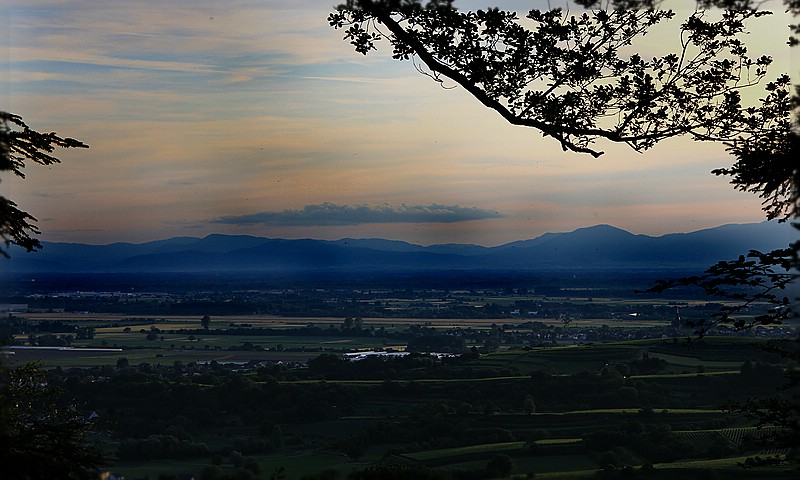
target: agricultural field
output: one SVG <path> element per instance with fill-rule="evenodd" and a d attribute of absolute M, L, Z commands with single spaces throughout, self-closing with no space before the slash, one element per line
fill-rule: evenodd
<path fill-rule="evenodd" d="M 738 465 L 756 458 L 785 458 L 793 452 L 759 443 L 783 433 L 774 427 L 757 429 L 754 420 L 724 405 L 776 393 L 792 363 L 773 352 L 785 340 L 769 332 L 759 335 L 670 336 L 675 307 L 652 301 L 606 298 L 580 299 L 493 295 L 452 292 L 441 308 L 457 303 L 481 312 L 490 306 L 505 314 L 477 318 L 284 316 L 278 315 L 212 315 L 204 326 L 201 315 L 137 315 L 55 311 L 29 312 L 8 318 L 14 333 L 3 352 L 5 366 L 36 362 L 84 408 L 100 418 L 95 431 L 107 458 L 106 470 L 130 479 L 216 474 L 291 479 L 340 478 L 374 469 L 436 470 L 456 478 L 490 478 L 492 462 L 511 461 L 506 478 L 594 478 L 598 475 L 642 475 L 648 478 L 678 478 L 711 469 L 728 478 L 759 478 L 764 470 L 778 478 L 792 478 L 783 464 L 745 470 Z M 384 294 L 375 301 L 400 313 L 441 303 L 437 295 L 402 298 Z M 682 302 L 683 309 L 705 312 L 704 302 Z M 525 305 L 542 309 L 535 318 Z M 360 352 L 362 360 L 347 359 Z"/>

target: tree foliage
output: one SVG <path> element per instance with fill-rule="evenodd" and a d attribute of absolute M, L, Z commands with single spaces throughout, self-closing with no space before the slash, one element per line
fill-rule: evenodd
<path fill-rule="evenodd" d="M 800 85 L 793 96 L 790 75 L 782 73 L 765 82 L 771 57 L 750 58 L 743 38 L 748 20 L 767 14 L 758 0 L 698 0 L 697 8 L 679 27 L 679 48 L 674 52 L 645 59 L 636 45 L 654 26 L 674 18 L 673 12 L 660 9 L 661 0 L 576 0 L 577 4 L 594 10 L 574 13 L 557 9 L 531 11 L 522 20 L 517 13 L 495 9 L 459 13 L 448 0 L 433 0 L 424 5 L 420 0 L 349 0 L 329 16 L 330 26 L 342 30 L 357 52 L 365 55 L 386 41 L 391 47 L 393 59 L 412 60 L 419 71 L 444 85 L 448 78 L 513 125 L 529 126 L 558 141 L 564 150 L 601 156 L 595 144 L 599 139 L 627 144 L 636 151 L 645 151 L 666 138 L 678 136 L 724 144 L 734 163 L 713 170 L 712 174 L 730 177 L 734 189 L 759 195 L 767 219 L 783 222 L 800 218 L 800 120 L 791 116 L 800 106 Z M 728 300 L 715 315 L 694 325 L 700 337 L 721 323 L 737 329 L 776 324 L 800 314 L 799 299 L 787 293 L 800 277 L 800 240 L 785 248 L 767 252 L 752 251 L 732 261 L 720 261 L 700 275 L 658 282 L 649 292 L 661 292 L 670 288 L 696 286 L 710 296 Z M 780 426 L 791 432 L 782 444 L 796 444 L 800 427 L 797 404 L 799 381 L 795 373 L 783 394 L 738 405 L 735 409 L 759 419 L 759 423 Z M 763 83 L 765 92 L 755 104 L 745 104 L 740 91 Z M 800 0 L 783 0 L 786 10 L 796 19 L 800 17 Z M 789 45 L 799 44 L 800 22 L 790 25 Z M 771 307 L 765 314 L 750 314 L 748 309 L 761 303 Z M 711 15 L 710 7 L 725 9 Z"/>
<path fill-rule="evenodd" d="M 394 59 L 407 60 L 423 61 L 428 75 L 441 82 L 448 77 L 513 124 L 535 128 L 559 141 L 565 150 L 602 155 L 593 145 L 599 138 L 627 144 L 639 152 L 666 138 L 687 134 L 698 140 L 732 141 L 760 134 L 764 129 L 785 128 L 790 109 L 780 96 L 766 96 L 758 106 L 743 106 L 740 91 L 762 81 L 772 60 L 769 56 L 751 58 L 743 41 L 746 20 L 769 13 L 752 9 L 725 11 L 718 20 L 711 20 L 706 11 L 697 11 L 680 25 L 680 51 L 647 59 L 632 46 L 658 24 L 675 17 L 670 10 L 602 9 L 575 14 L 559 9 L 531 10 L 522 22 L 517 13 L 495 9 L 460 12 L 448 2 L 432 2 L 424 9 L 418 2 L 397 2 L 352 0 L 328 17 L 333 28 L 345 28 L 345 36 L 359 53 L 366 54 L 384 40 L 390 43 Z M 773 83 L 785 89 L 789 82 L 784 75 Z"/>
<path fill-rule="evenodd" d="M 754 104 L 744 104 L 740 91 L 765 80 L 771 57 L 750 58 L 743 38 L 748 20 L 770 13 L 758 9 L 758 3 L 744 0 L 707 0 L 697 3 L 701 7 L 719 6 L 729 8 L 714 15 L 700 8 L 679 25 L 679 50 L 649 59 L 638 53 L 637 44 L 657 24 L 674 18 L 672 11 L 658 9 L 660 0 L 584 0 L 578 3 L 596 10 L 574 13 L 556 9 L 531 11 L 521 20 L 516 13 L 495 9 L 459 12 L 450 1 L 390 1 L 350 0 L 328 16 L 330 25 L 342 30 L 357 52 L 364 54 L 377 49 L 381 41 L 390 43 L 395 60 L 412 60 L 419 70 L 442 83 L 449 78 L 511 123 L 531 127 L 559 141 L 565 150 L 600 155 L 593 145 L 598 139 L 626 143 L 639 152 L 650 148 L 663 139 L 676 136 L 723 143 L 736 161 L 711 173 L 730 177 L 734 188 L 761 196 L 766 218 L 784 221 L 800 216 L 800 169 L 798 165 L 798 133 L 793 131 L 792 112 L 797 105 L 789 75 L 784 73 L 764 84 L 764 95 Z M 742 302 L 739 306 L 723 309 L 716 318 L 699 329 L 702 334 L 711 325 L 729 321 L 738 329 L 753 323 L 773 324 L 797 314 L 794 302 L 780 294 L 798 278 L 798 242 L 788 248 L 765 253 L 753 251 L 738 260 L 714 265 L 704 275 L 659 283 L 651 291 L 660 291 L 680 285 L 697 285 L 710 294 Z M 733 318 L 755 302 L 772 302 L 774 309 L 750 322 Z M 796 14 L 800 11 L 797 0 L 786 0 L 787 9 Z"/>
<path fill-rule="evenodd" d="M 575 3 L 587 8 L 607 6 L 612 6 L 618 8 L 651 8 L 659 6 L 664 0 L 575 0 Z M 698 8 L 718 8 L 735 10 L 740 9 L 750 9 L 759 7 L 765 2 L 762 0 L 696 0 L 695 2 Z M 796 17 L 800 16 L 800 0 L 782 0 L 785 10 Z M 798 44 L 798 39 L 796 35 L 800 35 L 800 23 L 788 25 L 791 33 L 788 39 L 787 43 L 793 46 Z"/>
<path fill-rule="evenodd" d="M 33 130 L 17 115 L 0 110 L 0 172 L 9 171 L 21 178 L 26 178 L 23 171 L 28 161 L 41 165 L 49 165 L 60 163 L 59 159 L 52 155 L 56 148 L 89 148 L 84 143 L 72 138 L 58 136 L 55 132 L 43 133 Z M 0 248 L 0 256 L 8 257 L 7 248 L 13 244 L 24 248 L 29 252 L 41 248 L 41 243 L 34 236 L 40 233 L 35 224 L 36 218 L 27 212 L 19 209 L 17 204 L 4 196 L 0 196 L 0 238 L 3 244 Z"/>
<path fill-rule="evenodd" d="M 0 464 L 2 468 L 3 478 L 18 480 L 49 478 L 80 479 L 94 477 L 93 470 L 101 464 L 102 457 L 97 449 L 86 440 L 90 425 L 77 410 L 76 406 L 62 397 L 62 392 L 57 388 L 49 385 L 44 371 L 31 364 L 11 369 L 0 368 Z"/>
<path fill-rule="evenodd" d="M 691 326 L 696 328 L 695 333 L 702 336 L 718 324 L 727 324 L 738 330 L 746 329 L 758 325 L 775 325 L 800 314 L 796 300 L 791 298 L 785 290 L 798 279 L 797 269 L 800 241 L 793 243 L 787 248 L 764 253 L 754 250 L 732 261 L 721 261 L 710 267 L 701 275 L 691 276 L 679 279 L 661 280 L 647 292 L 662 292 L 668 289 L 677 287 L 694 286 L 701 288 L 708 296 L 731 300 L 730 304 L 725 304 L 708 319 L 697 320 Z M 753 315 L 747 315 L 747 310 L 760 303 L 767 303 L 771 307 L 764 313 Z"/>
<path fill-rule="evenodd" d="M 514 472 L 516 468 L 513 460 L 508 454 L 498 454 L 491 458 L 487 464 L 486 469 L 487 473 L 493 478 L 506 478 Z"/>

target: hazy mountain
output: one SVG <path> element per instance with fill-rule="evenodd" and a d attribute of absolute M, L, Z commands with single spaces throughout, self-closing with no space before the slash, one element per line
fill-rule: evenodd
<path fill-rule="evenodd" d="M 395 240 L 375 239 L 352 239 L 348 238 L 332 242 L 338 245 L 353 247 L 358 247 L 384 251 L 409 252 L 425 252 L 443 254 L 474 255 L 484 254 L 489 252 L 490 248 L 472 244 L 436 244 L 428 246 L 424 246 Z"/>
<path fill-rule="evenodd" d="M 43 242 L 43 251 L 28 254 L 19 249 L 11 249 L 11 261 L 3 260 L 3 270 L 17 272 L 182 272 L 339 270 L 344 271 L 455 270 L 462 269 L 487 270 L 617 269 L 702 269 L 719 260 L 736 258 L 752 249 L 765 251 L 786 246 L 799 236 L 790 225 L 765 222 L 757 224 L 726 225 L 694 232 L 659 236 L 636 235 L 609 225 L 598 225 L 564 233 L 548 233 L 536 238 L 493 247 L 453 244 L 425 246 L 385 239 L 343 239 L 338 241 L 273 239 L 249 236 L 210 235 L 203 238 L 181 237 L 139 244 L 121 243 L 94 245 Z"/>

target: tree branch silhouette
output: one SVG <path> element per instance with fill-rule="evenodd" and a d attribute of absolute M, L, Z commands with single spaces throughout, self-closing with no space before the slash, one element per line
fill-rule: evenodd
<path fill-rule="evenodd" d="M 89 148 L 84 142 L 71 138 L 58 136 L 55 132 L 41 133 L 31 129 L 20 116 L 0 110 L 0 172 L 9 171 L 21 178 L 26 178 L 23 171 L 28 161 L 44 166 L 60 163 L 59 159 L 51 154 L 58 148 Z M 35 251 L 43 246 L 35 236 L 41 233 L 35 224 L 36 218 L 27 212 L 19 209 L 17 203 L 0 195 L 0 237 L 3 245 L 0 249 L 0 256 L 10 258 L 7 250 L 10 245 L 17 245 L 29 251 Z"/>

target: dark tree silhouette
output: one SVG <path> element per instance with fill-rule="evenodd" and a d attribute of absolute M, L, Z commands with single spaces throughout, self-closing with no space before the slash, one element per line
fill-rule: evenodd
<path fill-rule="evenodd" d="M 707 20 L 705 11 L 696 12 L 680 25 L 681 50 L 649 60 L 628 48 L 659 23 L 675 17 L 672 11 L 655 9 L 602 9 L 573 15 L 560 9 L 529 11 L 523 24 L 516 13 L 492 9 L 461 13 L 448 1 L 430 2 L 424 9 L 420 2 L 350 0 L 328 17 L 333 28 L 345 28 L 345 36 L 360 53 L 366 54 L 383 41 L 389 41 L 395 59 L 413 60 L 418 69 L 440 82 L 449 78 L 512 124 L 535 128 L 559 141 L 563 149 L 601 156 L 594 145 L 598 139 L 625 143 L 640 152 L 667 138 L 686 134 L 697 140 L 731 141 L 761 135 L 765 131 L 788 128 L 789 116 L 788 91 L 789 77 L 784 74 L 772 83 L 777 93 L 765 97 L 758 106 L 743 106 L 740 91 L 763 80 L 772 61 L 770 57 L 749 58 L 743 38 L 746 20 L 769 13 L 751 9 L 726 11 L 718 21 Z"/>
<path fill-rule="evenodd" d="M 669 137 L 688 136 L 694 140 L 722 142 L 735 160 L 732 166 L 712 170 L 713 174 L 730 176 L 734 188 L 760 195 L 767 219 L 786 221 L 800 216 L 800 175 L 797 131 L 793 131 L 791 112 L 797 105 L 789 75 L 783 73 L 764 84 L 765 93 L 756 104 L 746 105 L 739 92 L 765 80 L 771 57 L 750 58 L 743 40 L 747 20 L 770 13 L 756 9 L 759 3 L 742 0 L 702 0 L 697 5 L 737 8 L 723 11 L 717 20 L 708 20 L 709 13 L 699 9 L 679 25 L 680 50 L 648 60 L 635 52 L 636 42 L 654 26 L 675 16 L 672 12 L 657 9 L 662 2 L 654 0 L 581 0 L 581 5 L 600 9 L 573 14 L 559 9 L 530 11 L 522 23 L 516 13 L 493 9 L 462 13 L 453 7 L 453 1 L 394 1 L 350 0 L 328 16 L 330 25 L 341 30 L 358 53 L 367 54 L 386 41 L 397 60 L 412 60 L 419 71 L 444 84 L 448 78 L 512 124 L 530 127 L 558 140 L 564 149 L 599 156 L 594 144 L 599 140 L 625 143 L 640 152 Z M 765 253 L 753 251 L 737 260 L 714 265 L 704 275 L 659 283 L 650 291 L 661 291 L 679 285 L 697 285 L 711 295 L 741 301 L 738 307 L 726 307 L 715 317 L 697 328 L 700 335 L 722 321 L 740 329 L 754 323 L 776 324 L 797 314 L 797 302 L 781 293 L 798 278 L 798 242 L 786 248 Z M 733 317 L 755 302 L 773 303 L 771 311 L 746 322 Z M 800 12 L 800 0 L 785 0 L 786 8 L 796 15 Z"/>
<path fill-rule="evenodd" d="M 719 20 L 712 21 L 704 10 L 697 10 L 680 25 L 680 51 L 647 60 L 635 52 L 635 42 L 656 24 L 673 18 L 673 12 L 659 10 L 660 0 L 576 0 L 577 4 L 596 10 L 572 14 L 559 9 L 529 12 L 523 25 L 516 13 L 492 9 L 459 13 L 451 0 L 432 0 L 424 4 L 418 0 L 349 0 L 329 16 L 330 26 L 343 30 L 356 51 L 366 55 L 384 41 L 391 46 L 394 59 L 412 60 L 417 70 L 444 85 L 446 78 L 465 89 L 484 105 L 500 114 L 508 123 L 535 128 L 560 142 L 563 149 L 600 156 L 594 144 L 599 140 L 625 143 L 640 152 L 671 136 L 688 136 L 694 140 L 721 142 L 734 159 L 733 165 L 712 170 L 712 174 L 730 176 L 733 188 L 759 195 L 767 219 L 783 222 L 800 218 L 800 124 L 793 124 L 791 112 L 800 108 L 800 85 L 793 94 L 789 75 L 783 73 L 764 83 L 765 92 L 757 104 L 743 105 L 740 89 L 751 88 L 766 78 L 770 57 L 750 58 L 742 38 L 747 20 L 764 15 L 759 0 L 698 0 L 698 8 L 726 8 Z M 752 251 L 736 260 L 718 262 L 701 275 L 660 282 L 648 291 L 659 292 L 678 286 L 698 286 L 709 295 L 730 300 L 716 315 L 696 325 L 696 334 L 701 336 L 720 323 L 739 329 L 779 323 L 800 314 L 799 300 L 786 291 L 800 279 L 800 240 L 785 248 L 767 252 Z M 800 441 L 800 369 L 792 369 L 784 393 L 729 407 L 757 419 L 760 425 L 777 425 L 787 434 L 777 441 L 784 446 L 797 446 Z M 794 338 L 775 348 L 779 354 L 800 362 L 800 340 Z M 800 0 L 783 0 L 787 12 L 800 19 Z M 756 303 L 766 303 L 772 307 L 764 314 L 752 315 L 746 309 Z M 800 23 L 794 23 L 787 44 L 798 45 Z"/>
<path fill-rule="evenodd" d="M 37 132 L 24 123 L 21 117 L 4 111 L 0 111 L 0 172 L 9 171 L 21 178 L 25 178 L 23 171 L 28 160 L 41 165 L 51 165 L 61 161 L 52 154 L 56 148 L 89 148 L 86 144 L 72 138 L 60 137 L 55 132 L 45 133 Z M 19 209 L 17 203 L 0 195 L 0 238 L 3 244 L 0 248 L 0 256 L 9 257 L 7 250 L 10 245 L 17 245 L 31 251 L 41 248 L 41 244 L 35 236 L 40 233 L 35 224 L 36 218 L 27 212 Z"/>
<path fill-rule="evenodd" d="M 74 404 L 64 399 L 60 390 L 48 384 L 44 371 L 31 364 L 7 370 L 0 364 L 0 464 L 3 478 L 17 480 L 50 478 L 79 479 L 98 478 L 94 470 L 104 461 L 98 449 L 87 442 L 86 436 L 91 426 L 77 410 Z"/>
<path fill-rule="evenodd" d="M 515 470 L 514 460 L 509 456 L 505 454 L 498 454 L 491 458 L 487 464 L 486 469 L 486 473 L 492 478 L 505 478 L 512 474 Z"/>

